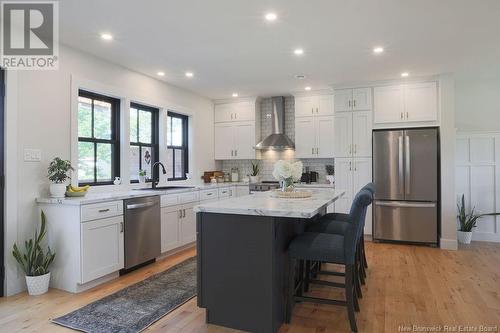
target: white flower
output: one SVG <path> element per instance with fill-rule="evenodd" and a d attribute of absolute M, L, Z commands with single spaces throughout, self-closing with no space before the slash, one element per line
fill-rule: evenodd
<path fill-rule="evenodd" d="M 280 180 L 284 179 L 291 178 L 296 181 L 300 179 L 301 177 L 303 165 L 300 161 L 293 163 L 293 164 L 287 161 L 281 160 L 278 160 L 274 166 L 273 175 L 276 180 Z"/>
<path fill-rule="evenodd" d="M 294 180 L 295 181 L 301 180 L 300 179 L 302 174 L 303 166 L 303 165 L 301 161 L 299 161 L 292 164 L 292 176 Z"/>

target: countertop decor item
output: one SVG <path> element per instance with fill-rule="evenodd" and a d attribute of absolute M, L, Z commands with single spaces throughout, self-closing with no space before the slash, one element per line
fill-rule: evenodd
<path fill-rule="evenodd" d="M 327 176 L 326 174 L 326 179 L 328 183 L 333 185 L 334 183 L 334 176 L 335 172 L 334 165 L 325 165 L 325 169 Z"/>
<path fill-rule="evenodd" d="M 114 185 L 120 185 L 121 183 L 121 178 L 119 177 L 115 177 L 114 182 L 113 180 Z"/>
<path fill-rule="evenodd" d="M 48 290 L 50 278 L 50 273 L 49 268 L 55 257 L 55 253 L 48 247 L 47 253 L 42 249 L 42 245 L 46 232 L 46 219 L 43 210 L 41 213 L 41 223 L 40 230 L 35 230 L 34 239 L 25 240 L 25 253 L 21 252 L 16 243 L 14 243 L 12 252 L 13 256 L 19 264 L 25 273 L 27 286 L 29 295 L 39 295 L 44 294 Z"/>
<path fill-rule="evenodd" d="M 238 182 L 239 180 L 239 169 L 237 168 L 231 168 L 231 181 L 234 182 Z"/>
<path fill-rule="evenodd" d="M 300 180 L 302 173 L 303 165 L 300 161 L 293 163 L 284 160 L 280 160 L 275 163 L 273 173 L 273 177 L 280 182 L 281 186 L 280 186 L 282 191 L 292 191 L 294 188 L 294 182 Z"/>
<path fill-rule="evenodd" d="M 88 185 L 86 185 L 82 187 L 77 187 L 70 185 L 68 185 L 66 189 L 66 193 L 65 193 L 67 197 L 82 197 L 86 195 L 87 194 L 87 190 L 91 187 Z"/>
<path fill-rule="evenodd" d="M 500 213 L 475 214 L 475 207 L 473 207 L 469 213 L 466 213 L 464 193 L 462 195 L 460 203 L 461 204 L 457 204 L 458 212 L 458 217 L 460 225 L 460 229 L 457 231 L 458 241 L 463 244 L 470 244 L 472 238 L 472 234 L 473 228 L 475 228 L 478 220 L 485 216 L 491 216 L 500 215 Z"/>
<path fill-rule="evenodd" d="M 51 162 L 48 167 L 48 178 L 51 182 L 49 189 L 51 197 L 58 198 L 64 198 L 66 190 L 66 186 L 65 184 L 70 178 L 70 172 L 74 170 L 72 166 L 71 167 L 71 162 L 67 160 L 63 160 L 59 157 L 55 157 Z"/>
<path fill-rule="evenodd" d="M 252 170 L 250 176 L 250 183 L 258 183 L 260 179 L 259 175 L 260 171 L 260 166 L 259 162 L 251 162 Z"/>
<path fill-rule="evenodd" d="M 280 189 L 276 190 L 272 190 L 272 196 L 275 197 L 282 198 L 299 199 L 308 198 L 312 197 L 312 192 L 310 191 L 303 191 L 299 190 L 289 191 L 283 191 Z"/>
<path fill-rule="evenodd" d="M 138 175 L 138 177 L 139 183 L 143 184 L 146 183 L 146 171 L 144 170 L 139 170 Z"/>

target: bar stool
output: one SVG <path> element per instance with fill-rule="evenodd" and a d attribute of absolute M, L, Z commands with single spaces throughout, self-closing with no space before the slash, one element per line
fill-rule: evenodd
<path fill-rule="evenodd" d="M 288 281 L 288 291 L 286 321 L 290 323 L 294 303 L 297 301 L 302 301 L 324 304 L 341 305 L 347 307 L 350 325 L 352 332 L 357 332 L 357 328 L 355 318 L 355 311 L 359 311 L 359 306 L 354 285 L 355 273 L 354 269 L 355 263 L 356 247 L 358 243 L 361 232 L 363 213 L 372 201 L 372 194 L 367 190 L 361 190 L 354 199 L 348 220 L 349 224 L 343 235 L 312 232 L 306 232 L 294 238 L 291 242 L 288 249 L 289 258 Z M 296 282 L 296 264 L 298 260 L 302 268 L 304 262 L 321 262 L 345 265 L 345 284 L 318 280 L 311 281 L 311 282 L 334 287 L 340 287 L 345 289 L 346 300 L 336 300 L 303 296 L 305 276 L 300 272 Z M 306 271 L 306 277 L 309 272 Z"/>

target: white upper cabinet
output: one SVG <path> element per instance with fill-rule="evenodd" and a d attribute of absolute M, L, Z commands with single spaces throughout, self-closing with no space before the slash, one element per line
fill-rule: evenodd
<path fill-rule="evenodd" d="M 339 112 L 341 113 L 336 113 L 335 118 L 334 143 L 335 150 L 334 155 L 336 157 L 348 157 L 352 155 L 352 113 L 348 112 Z"/>
<path fill-rule="evenodd" d="M 315 136 L 314 127 L 314 119 L 313 115 L 308 117 L 302 117 L 296 118 L 295 123 L 295 157 L 300 158 L 310 158 L 315 157 L 316 140 Z"/>
<path fill-rule="evenodd" d="M 215 122 L 247 121 L 255 120 L 255 103 L 248 101 L 241 101 L 241 102 L 218 104 L 215 105 Z"/>
<path fill-rule="evenodd" d="M 352 116 L 352 155 L 356 157 L 367 157 L 372 155 L 372 111 L 362 111 L 360 112 L 354 112 Z"/>
<path fill-rule="evenodd" d="M 393 85 L 395 86 L 374 87 L 374 122 L 378 124 L 385 123 L 395 123 L 404 121 L 404 86 L 400 85 Z"/>
<path fill-rule="evenodd" d="M 335 129 L 334 120 L 334 116 L 320 116 L 315 118 L 316 147 L 316 158 L 329 158 L 334 157 L 334 135 Z"/>
<path fill-rule="evenodd" d="M 335 90 L 335 112 L 356 111 L 371 110 L 372 106 L 372 99 L 371 88 L 356 88 L 354 89 L 341 89 Z"/>
<path fill-rule="evenodd" d="M 234 123 L 233 126 L 233 159 L 255 159 L 255 151 L 254 147 L 256 143 L 255 124 L 254 122 L 242 122 L 240 123 Z"/>
<path fill-rule="evenodd" d="M 423 83 L 415 83 L 378 87 L 374 88 L 374 120 L 375 124 L 397 123 L 418 122 L 433 122 L 438 120 L 437 95 L 437 86 L 436 82 L 425 82 Z"/>
<path fill-rule="evenodd" d="M 405 103 L 406 121 L 437 121 L 437 86 L 435 81 L 415 84 L 407 85 L 405 91 Z"/>
<path fill-rule="evenodd" d="M 295 97 L 295 117 L 303 117 L 317 115 L 334 115 L 334 100 L 333 95 L 317 95 L 315 96 L 299 96 Z"/>
<path fill-rule="evenodd" d="M 229 123 L 215 123 L 214 140 L 214 154 L 216 160 L 223 160 L 230 159 L 234 156 L 233 129 L 233 124 Z"/>

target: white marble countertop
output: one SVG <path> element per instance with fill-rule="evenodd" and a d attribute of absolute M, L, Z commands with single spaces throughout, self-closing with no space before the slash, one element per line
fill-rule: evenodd
<path fill-rule="evenodd" d="M 224 183 L 213 183 L 189 185 L 190 184 L 182 185 L 170 185 L 173 186 L 187 186 L 184 188 L 165 190 L 138 190 L 138 189 L 126 191 L 120 191 L 100 192 L 94 193 L 90 192 L 83 197 L 77 197 L 55 198 L 47 197 L 37 198 L 36 202 L 40 204 L 51 204 L 74 205 L 81 205 L 97 203 L 110 201 L 127 199 L 141 197 L 161 195 L 174 194 L 196 191 L 207 189 L 228 187 L 233 186 L 248 186 L 248 183 L 240 182 L 228 182 Z M 171 186 L 163 184 L 159 186 Z"/>
<path fill-rule="evenodd" d="M 203 203 L 194 207 L 194 212 L 201 212 L 245 215 L 253 215 L 279 217 L 306 218 L 310 218 L 316 215 L 323 209 L 344 195 L 345 191 L 336 189 L 311 189 L 312 197 L 301 199 L 288 199 L 272 197 L 271 191 L 256 193 L 251 195 L 213 202 Z"/>

